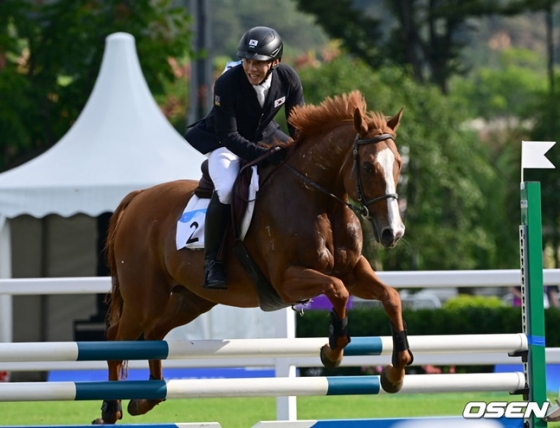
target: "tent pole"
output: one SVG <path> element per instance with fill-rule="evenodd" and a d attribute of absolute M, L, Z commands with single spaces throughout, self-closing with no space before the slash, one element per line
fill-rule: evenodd
<path fill-rule="evenodd" d="M 11 278 L 12 274 L 11 257 L 11 243 L 10 224 L 8 219 L 4 216 L 0 216 L 0 278 Z M 0 342 L 13 342 L 12 313 L 12 296 L 7 294 L 0 294 Z"/>

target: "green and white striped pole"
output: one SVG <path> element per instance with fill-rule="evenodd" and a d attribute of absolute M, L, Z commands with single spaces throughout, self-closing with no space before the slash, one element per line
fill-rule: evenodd
<path fill-rule="evenodd" d="M 523 332 L 527 335 L 528 345 L 527 361 L 523 364 L 529 390 L 527 399 L 532 402 L 537 402 L 541 407 L 547 400 L 546 377 L 544 300 L 543 261 L 541 199 L 540 182 L 525 182 L 523 178 L 523 172 L 525 168 L 554 168 L 553 164 L 545 158 L 545 153 L 556 143 L 552 142 L 528 142 L 522 141 L 521 170 L 521 225 L 519 229 L 520 239 L 520 249 L 522 300 L 522 316 Z M 533 416 L 526 422 L 530 428 L 547 427 L 547 422 Z"/>

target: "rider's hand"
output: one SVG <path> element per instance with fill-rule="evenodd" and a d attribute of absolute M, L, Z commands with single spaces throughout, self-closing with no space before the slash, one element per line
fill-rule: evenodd
<path fill-rule="evenodd" d="M 285 158 L 286 154 L 286 149 L 283 147 L 279 146 L 275 146 L 270 149 L 267 151 L 272 153 L 264 159 L 262 159 L 274 165 L 277 165 L 281 163 Z"/>

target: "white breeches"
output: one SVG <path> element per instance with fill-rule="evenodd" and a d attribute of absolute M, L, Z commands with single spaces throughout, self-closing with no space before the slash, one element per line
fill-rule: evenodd
<path fill-rule="evenodd" d="M 214 184 L 215 190 L 221 203 L 226 204 L 231 204 L 233 186 L 239 172 L 239 157 L 224 147 L 221 147 L 208 154 L 208 162 L 209 174 Z"/>

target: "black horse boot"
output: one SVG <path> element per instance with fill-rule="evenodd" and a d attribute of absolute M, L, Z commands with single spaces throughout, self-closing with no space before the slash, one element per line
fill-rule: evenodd
<path fill-rule="evenodd" d="M 221 203 L 216 192 L 213 192 L 206 214 L 204 236 L 205 259 L 204 270 L 205 268 L 203 288 L 218 290 L 227 289 L 224 266 L 222 260 L 217 260 L 222 240 L 228 225 L 230 213 L 230 205 Z"/>

